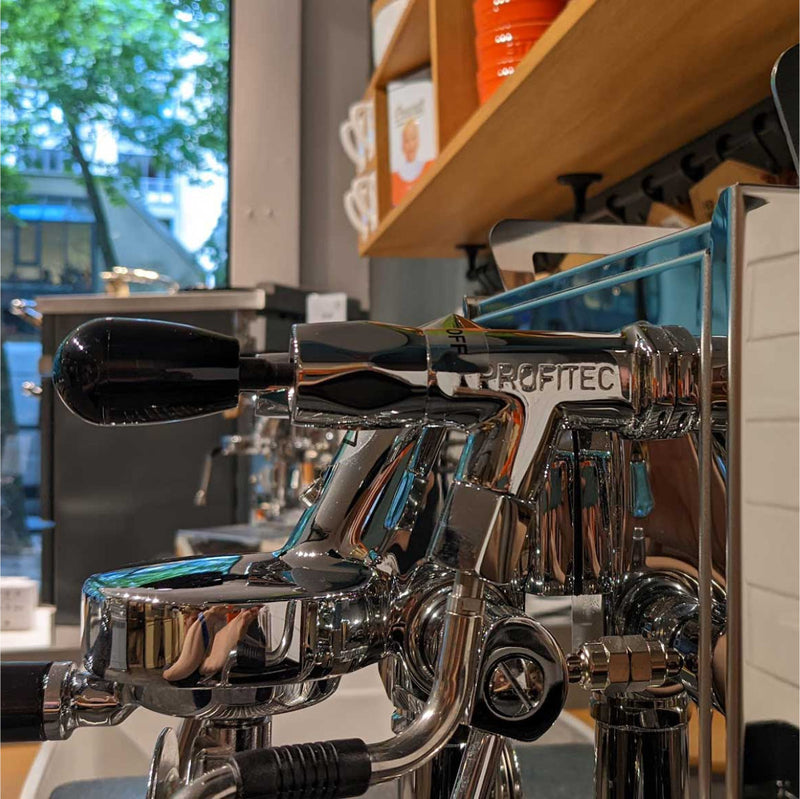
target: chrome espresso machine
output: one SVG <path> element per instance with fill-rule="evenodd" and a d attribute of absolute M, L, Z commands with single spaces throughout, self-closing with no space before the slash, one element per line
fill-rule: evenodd
<path fill-rule="evenodd" d="M 287 354 L 241 358 L 236 340 L 174 323 L 102 318 L 81 326 L 62 343 L 53 371 L 59 395 L 73 411 L 95 425 L 144 424 L 190 418 L 235 407 L 242 391 L 255 395 L 259 415 L 346 433 L 327 470 L 304 496 L 307 507 L 286 544 L 275 553 L 228 554 L 142 564 L 92 576 L 83 588 L 83 661 L 2 666 L 3 729 L 6 739 L 63 739 L 79 727 L 118 724 L 139 706 L 175 718 L 157 740 L 147 795 L 150 799 L 213 797 L 349 797 L 394 780 L 401 799 L 541 797 L 541 786 L 521 785 L 512 742 L 537 740 L 562 713 L 570 684 L 588 690 L 595 727 L 595 796 L 605 799 L 682 799 L 689 796 L 688 718 L 697 706 L 700 796 L 710 796 L 712 707 L 726 715 L 728 797 L 786 797 L 798 795 L 797 587 L 797 190 L 738 186 L 723 193 L 711 223 L 683 231 L 506 221 L 492 231 L 493 252 L 502 269 L 528 263 L 534 251 L 600 253 L 591 263 L 478 302 L 420 329 L 369 322 L 296 325 Z M 376 663 L 394 708 L 392 737 L 369 745 L 357 737 L 277 747 L 270 744 L 270 718 L 326 700 L 343 675 Z M 572 597 L 574 645 L 566 652 L 544 625 L 525 612 L 525 595 Z M 611 333 L 601 311 L 611 306 L 626 319 Z M 443 453 L 457 444 L 461 455 L 454 470 L 442 467 Z M 562 332 L 564 319 L 578 320 L 573 332 Z"/>

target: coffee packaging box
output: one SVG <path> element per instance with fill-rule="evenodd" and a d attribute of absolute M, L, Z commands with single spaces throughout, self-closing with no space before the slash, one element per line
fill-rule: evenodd
<path fill-rule="evenodd" d="M 397 205 L 428 168 L 437 156 L 436 133 L 436 118 L 433 85 L 429 70 L 423 70 L 387 84 L 387 99 L 389 138 L 389 162 L 391 177 L 391 198 L 393 206 Z"/>

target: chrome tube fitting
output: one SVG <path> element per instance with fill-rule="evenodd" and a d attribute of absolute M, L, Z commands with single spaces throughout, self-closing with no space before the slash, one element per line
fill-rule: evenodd
<path fill-rule="evenodd" d="M 680 660 L 679 677 L 691 698 L 698 700 L 698 665 L 700 596 L 697 575 L 674 569 L 648 570 L 628 575 L 620 587 L 615 599 L 614 626 L 618 632 L 644 635 L 651 642 L 660 641 L 670 651 L 676 653 Z M 727 626 L 725 590 L 714 581 L 711 614 L 711 647 L 714 663 L 711 701 L 716 709 L 724 713 L 726 706 L 726 693 L 724 675 L 726 657 L 725 636 Z"/>
<path fill-rule="evenodd" d="M 679 676 L 682 665 L 682 659 L 679 653 L 656 640 L 648 640 L 638 635 L 608 636 L 583 644 L 577 652 L 567 657 L 567 670 L 570 682 L 579 684 L 586 690 L 604 692 L 609 695 L 640 691 L 650 688 L 660 687 Z"/>

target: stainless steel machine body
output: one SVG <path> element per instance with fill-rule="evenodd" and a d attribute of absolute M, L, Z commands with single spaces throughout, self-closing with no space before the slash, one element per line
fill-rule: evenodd
<path fill-rule="evenodd" d="M 286 545 L 276 553 L 179 560 L 125 569 L 91 577 L 84 590 L 84 662 L 80 668 L 55 664 L 45 675 L 46 735 L 59 738 L 78 725 L 118 722 L 138 704 L 185 718 L 179 742 L 166 732 L 153 765 L 152 797 L 359 795 L 372 784 L 397 779 L 401 797 L 519 797 L 522 791 L 507 740 L 536 740 L 561 713 L 570 682 L 589 690 L 596 729 L 595 796 L 688 798 L 688 702 L 699 704 L 701 797 L 710 791 L 710 711 L 715 706 L 728 718 L 728 795 L 746 797 L 756 784 L 790 796 L 798 784 L 790 757 L 753 767 L 767 740 L 791 741 L 797 734 L 796 707 L 777 718 L 759 718 L 764 681 L 742 666 L 741 652 L 765 642 L 747 620 L 742 551 L 765 530 L 742 524 L 742 351 L 737 313 L 751 225 L 762 243 L 797 214 L 797 193 L 791 190 L 734 188 L 724 195 L 711 226 L 671 235 L 471 306 L 473 320 L 452 316 L 421 329 L 366 323 L 296 326 L 290 358 L 213 364 L 221 382 L 214 402 L 236 404 L 238 390 L 257 391 L 259 412 L 348 431 L 333 462 L 308 494 L 309 505 Z M 376 744 L 342 741 L 269 748 L 268 717 L 329 697 L 340 675 L 377 662 L 395 707 L 394 737 Z M 642 280 L 657 281 L 673 268 L 690 271 L 696 304 L 678 320 L 631 321 L 620 333 L 536 332 L 536 310 Z M 575 639 L 573 652 L 564 652 L 545 627 L 525 614 L 525 594 L 574 596 L 575 607 L 598 607 L 603 635 Z M 117 373 L 111 367 L 93 382 L 93 399 L 112 420 L 131 412 L 128 404 L 115 416 Z M 151 419 L 188 415 L 186 403 L 171 408 L 159 399 L 150 406 Z M 464 443 L 456 468 L 448 468 L 447 446 L 457 434 Z M 105 342 L 117 333 L 112 319 L 102 328 Z M 85 344 L 95 332 L 77 330 L 73 341 Z"/>

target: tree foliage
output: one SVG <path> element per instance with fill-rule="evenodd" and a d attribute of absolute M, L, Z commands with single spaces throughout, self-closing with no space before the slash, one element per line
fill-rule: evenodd
<path fill-rule="evenodd" d="M 98 180 L 124 181 L 131 178 L 120 164 L 100 164 L 96 155 L 97 133 L 108 130 L 116 139 L 121 152 L 149 154 L 156 168 L 197 178 L 225 156 L 227 149 L 228 37 L 227 0 L 4 0 L 2 10 L 2 148 L 6 166 L 9 153 L 47 141 L 50 147 L 68 151 L 80 168 L 95 217 L 105 260 L 115 260 L 97 190 Z"/>

